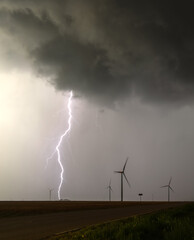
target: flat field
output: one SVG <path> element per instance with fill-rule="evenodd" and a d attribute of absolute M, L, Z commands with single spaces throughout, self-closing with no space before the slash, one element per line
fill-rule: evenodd
<path fill-rule="evenodd" d="M 37 202 L 35 201 L 26 201 L 20 202 L 14 201 L 12 202 L 0 202 L 0 240 L 39 240 L 48 236 L 55 235 L 65 231 L 69 231 L 88 226 L 107 222 L 125 218 L 132 216 L 145 214 L 163 209 L 180 206 L 186 203 L 184 202 L 141 202 L 89 202 L 85 201 L 81 202 L 77 201 L 52 201 L 48 202 L 42 201 Z"/>
<path fill-rule="evenodd" d="M 157 205 L 161 205 L 166 206 L 170 204 L 166 202 L 160 202 L 158 201 L 154 202 L 150 201 L 146 202 L 142 202 L 124 201 L 125 202 L 115 201 L 110 202 L 106 201 L 0 201 L 0 217 L 9 217 L 16 216 L 31 215 L 44 214 L 58 212 L 76 211 L 81 210 L 101 209 L 118 208 L 129 207 L 143 205 L 151 206 Z M 177 205 L 187 203 L 185 202 L 169 202 L 173 205 Z"/>

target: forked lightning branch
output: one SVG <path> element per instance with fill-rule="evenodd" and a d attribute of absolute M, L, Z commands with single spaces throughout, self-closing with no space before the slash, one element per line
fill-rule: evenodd
<path fill-rule="evenodd" d="M 73 94 L 72 90 L 69 95 L 67 107 L 68 109 L 68 126 L 64 133 L 60 136 L 58 143 L 56 146 L 55 150 L 51 156 L 51 157 L 47 159 L 47 160 L 53 157 L 56 152 L 57 152 L 57 160 L 60 167 L 60 182 L 58 188 L 58 198 L 60 201 L 61 197 L 61 188 L 63 183 L 63 179 L 64 169 L 61 158 L 60 147 L 62 143 L 63 140 L 71 130 L 71 124 L 72 116 L 71 103 L 73 95 Z"/>

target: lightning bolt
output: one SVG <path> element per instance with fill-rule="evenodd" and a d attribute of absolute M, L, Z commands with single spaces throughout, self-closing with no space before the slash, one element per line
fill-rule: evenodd
<path fill-rule="evenodd" d="M 61 160 L 60 149 L 59 149 L 63 139 L 70 131 L 71 129 L 71 122 L 72 116 L 71 105 L 71 101 L 73 96 L 73 92 L 71 90 L 70 95 L 68 101 L 68 111 L 69 115 L 68 122 L 68 127 L 64 133 L 62 134 L 56 147 L 57 155 L 58 158 L 57 159 L 61 169 L 60 178 L 60 183 L 58 189 L 58 197 L 59 201 L 61 199 L 60 195 L 61 187 L 63 183 L 63 176 L 64 170 Z"/>
<path fill-rule="evenodd" d="M 47 159 L 47 163 L 48 165 L 48 160 L 52 158 L 53 158 L 54 155 L 57 151 L 57 160 L 59 164 L 61 170 L 60 175 L 60 182 L 58 188 L 58 198 L 60 201 L 61 197 L 61 188 L 63 183 L 63 179 L 64 169 L 63 165 L 61 161 L 60 147 L 64 137 L 68 135 L 67 134 L 71 131 L 71 124 L 72 116 L 71 103 L 73 95 L 73 93 L 71 90 L 68 100 L 68 105 L 67 103 L 68 111 L 68 127 L 65 131 L 60 137 L 57 145 L 56 146 L 56 147 L 52 155 L 48 158 Z"/>

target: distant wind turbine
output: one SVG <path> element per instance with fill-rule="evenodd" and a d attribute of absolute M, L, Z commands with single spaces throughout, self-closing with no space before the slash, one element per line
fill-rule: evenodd
<path fill-rule="evenodd" d="M 55 189 L 48 189 L 49 191 L 49 199 L 51 202 L 51 197 L 52 191 Z"/>
<path fill-rule="evenodd" d="M 113 171 L 116 173 L 120 173 L 121 175 L 121 201 L 123 201 L 123 175 L 124 177 L 127 182 L 130 188 L 130 184 L 125 174 L 125 170 L 128 159 L 128 156 L 123 167 L 123 170 L 121 171 Z"/>
<path fill-rule="evenodd" d="M 168 189 L 168 203 L 170 200 L 170 190 L 174 192 L 174 191 L 171 187 L 170 185 L 172 180 L 172 176 L 169 181 L 168 185 L 161 186 L 161 188 L 167 187 Z"/>
<path fill-rule="evenodd" d="M 113 191 L 111 185 L 111 180 L 110 178 L 109 186 L 106 188 L 109 189 L 109 201 L 111 201 L 111 191 Z"/>

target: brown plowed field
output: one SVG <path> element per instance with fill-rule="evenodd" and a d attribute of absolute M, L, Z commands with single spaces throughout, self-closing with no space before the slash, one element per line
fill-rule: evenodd
<path fill-rule="evenodd" d="M 20 215 L 29 215 L 42 214 L 56 212 L 72 211 L 81 210 L 97 209 L 118 208 L 130 206 L 135 206 L 140 204 L 140 203 L 141 202 L 124 202 L 116 201 L 112 202 L 102 201 L 0 201 L 0 217 L 6 217 Z M 145 205 L 157 205 L 159 204 L 168 205 L 168 202 L 142 202 L 141 204 Z M 175 203 L 180 203 L 178 202 L 171 202 L 172 204 Z"/>
<path fill-rule="evenodd" d="M 19 202 L 12 201 L 14 202 L 0 202 L 0 240 L 37 240 L 50 235 L 60 232 L 74 229 L 89 225 L 136 215 L 143 214 L 161 209 L 172 207 L 175 207 L 185 203 L 181 202 L 141 202 L 143 203 L 135 202 L 88 202 L 68 201 L 34 202 L 29 201 Z"/>

